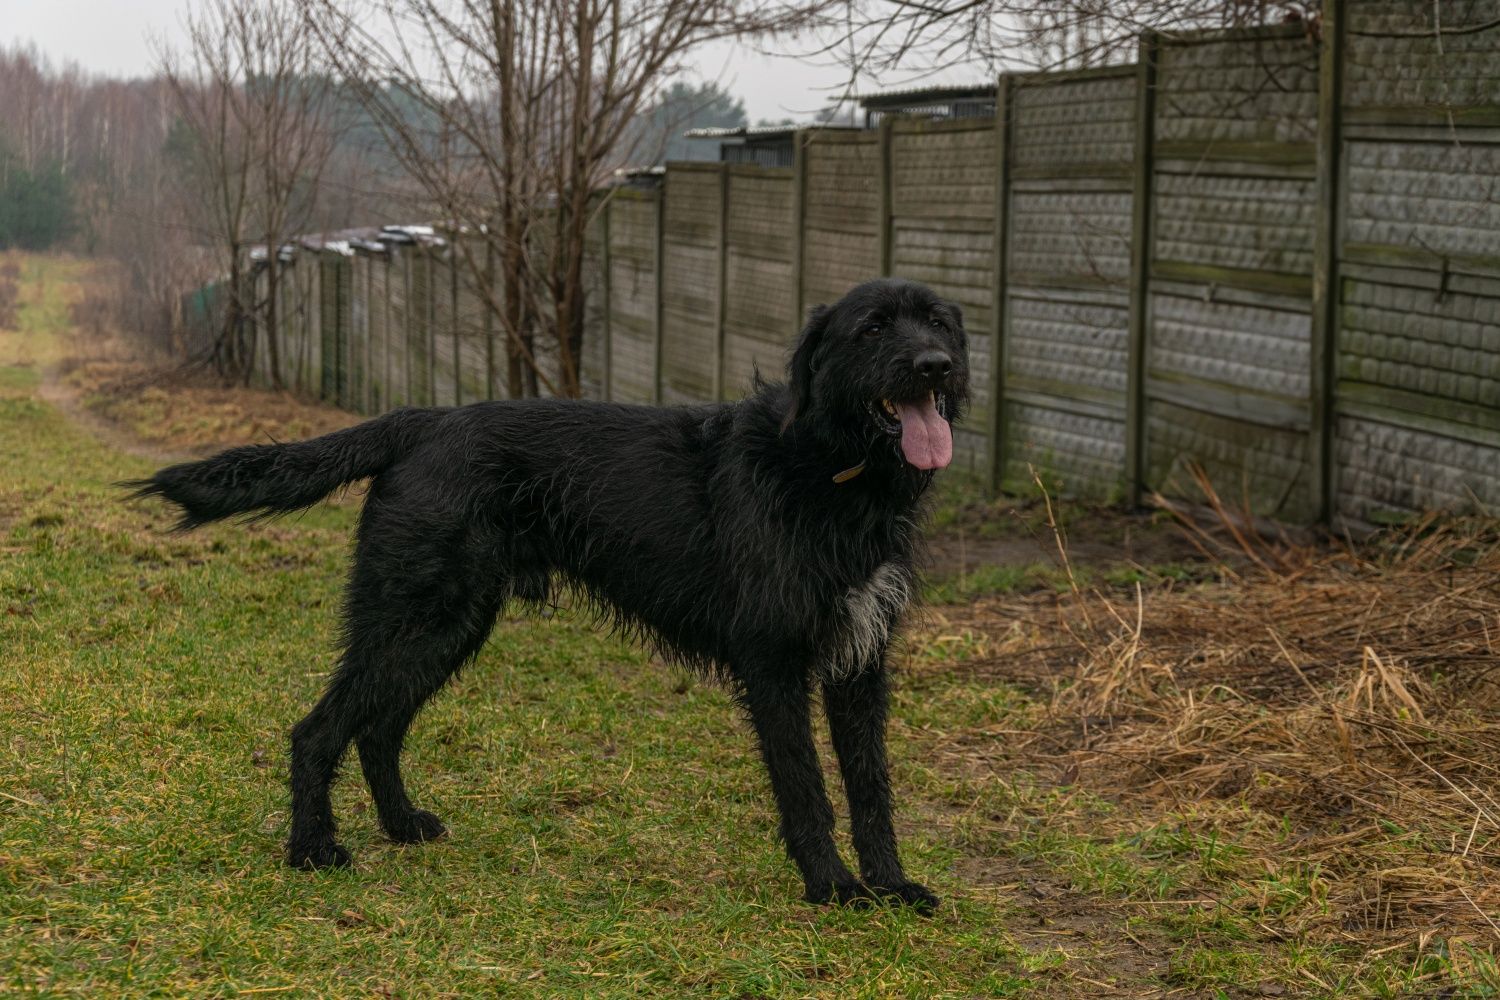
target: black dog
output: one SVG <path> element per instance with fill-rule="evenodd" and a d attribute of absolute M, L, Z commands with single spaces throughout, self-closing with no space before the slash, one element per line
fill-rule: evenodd
<path fill-rule="evenodd" d="M 758 383 L 753 395 L 739 403 L 667 408 L 546 400 L 479 403 L 455 409 L 407 409 L 301 444 L 241 447 L 131 483 L 136 496 L 160 495 L 182 508 L 181 529 L 242 513 L 270 516 L 306 508 L 342 485 L 373 476 L 361 518 L 345 608 L 342 657 L 322 699 L 291 733 L 291 866 L 346 865 L 350 856 L 336 841 L 329 791 L 341 758 L 352 740 L 386 832 L 397 842 L 421 842 L 446 832 L 437 817 L 411 804 L 398 769 L 403 739 L 419 708 L 481 647 L 508 598 L 541 604 L 560 583 L 676 660 L 723 677 L 749 712 L 780 811 L 782 836 L 814 902 L 891 899 L 929 909 L 937 899 L 902 871 L 893 828 L 884 741 L 888 699 L 885 651 L 914 592 L 918 509 L 933 472 L 952 460 L 952 428 L 966 397 L 968 348 L 959 308 L 916 283 L 882 279 L 859 286 L 832 307 L 815 307 L 789 361 L 789 385 Z M 834 823 L 810 729 L 810 699 L 819 686 L 849 802 L 860 877 L 846 867 L 832 840 Z"/>

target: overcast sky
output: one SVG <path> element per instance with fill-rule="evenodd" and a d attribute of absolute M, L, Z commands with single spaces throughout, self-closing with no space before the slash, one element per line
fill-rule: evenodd
<path fill-rule="evenodd" d="M 179 43 L 181 37 L 180 18 L 186 0 L 0 0 L 0 42 L 32 42 L 53 61 L 73 61 L 98 74 L 120 76 L 145 75 L 151 70 L 153 38 Z M 718 81 L 743 101 L 752 120 L 807 117 L 824 103 L 828 94 L 842 91 L 847 75 L 836 67 L 801 60 L 763 56 L 741 45 L 726 42 L 705 46 L 692 59 L 701 78 Z"/>

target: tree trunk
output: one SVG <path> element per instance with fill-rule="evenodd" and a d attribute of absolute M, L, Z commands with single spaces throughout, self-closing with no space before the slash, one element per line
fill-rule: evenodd
<path fill-rule="evenodd" d="M 267 271 L 268 287 L 266 307 L 266 319 L 264 327 L 267 340 L 268 360 L 271 387 L 278 390 L 283 388 L 279 350 L 279 332 L 278 291 L 281 276 L 276 248 L 268 245 L 267 260 Z"/>
<path fill-rule="evenodd" d="M 524 258 L 515 239 L 513 220 L 507 218 L 502 238 L 501 254 L 502 288 L 502 324 L 505 334 L 505 348 L 507 363 L 507 392 L 510 399 L 522 398 L 526 394 L 522 371 L 526 365 L 520 342 L 525 330 L 524 300 L 526 279 Z"/>
<path fill-rule="evenodd" d="M 584 331 L 585 295 L 583 272 L 588 221 L 587 207 L 589 192 L 585 189 L 573 191 L 573 200 L 560 241 L 565 248 L 557 293 L 556 309 L 560 352 L 563 359 L 563 393 L 577 399 L 582 393 L 582 351 Z M 574 179 L 575 185 L 587 175 L 580 175 Z"/>
<path fill-rule="evenodd" d="M 243 310 L 242 299 L 244 292 L 239 245 L 232 246 L 224 323 L 213 349 L 213 361 L 218 374 L 226 378 L 232 378 L 238 376 L 238 346 L 240 342 Z"/>

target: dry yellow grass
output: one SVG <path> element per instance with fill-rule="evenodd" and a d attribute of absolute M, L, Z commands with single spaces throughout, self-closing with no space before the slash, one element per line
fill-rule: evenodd
<path fill-rule="evenodd" d="M 1126 595 L 1076 590 L 1062 597 L 988 602 L 946 614 L 945 628 L 989 637 L 987 655 L 970 660 L 971 671 L 1045 692 L 1046 705 L 1030 732 L 1008 734 L 1001 752 L 977 755 L 990 767 L 1051 765 L 1062 789 L 1110 808 L 1055 809 L 1047 821 L 1073 833 L 1098 837 L 1191 820 L 1192 834 L 1236 845 L 1216 876 L 1186 890 L 1244 919 L 1274 940 L 1326 943 L 1357 942 L 1372 954 L 1398 950 L 1418 956 L 1437 939 L 1453 961 L 1471 945 L 1480 957 L 1500 940 L 1500 795 L 1500 531 L 1490 519 L 1430 519 L 1353 544 L 1313 547 L 1263 539 L 1225 517 L 1211 530 L 1190 526 L 1206 547 L 1231 546 L 1249 571 L 1224 571 L 1231 584 Z M 975 756 L 974 742 L 954 751 Z"/>

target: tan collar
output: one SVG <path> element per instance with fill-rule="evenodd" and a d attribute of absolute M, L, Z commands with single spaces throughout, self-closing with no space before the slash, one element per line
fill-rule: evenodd
<path fill-rule="evenodd" d="M 832 478 L 834 483 L 841 484 L 849 481 L 855 478 L 865 470 L 867 463 L 863 461 L 855 466 L 835 474 Z"/>

